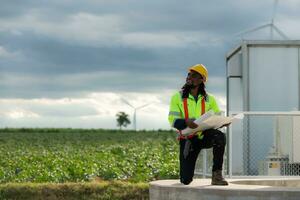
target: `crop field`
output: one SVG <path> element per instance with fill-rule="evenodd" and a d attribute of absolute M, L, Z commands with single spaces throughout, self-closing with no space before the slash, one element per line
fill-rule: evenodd
<path fill-rule="evenodd" d="M 85 182 L 97 179 L 104 180 L 124 180 L 132 182 L 144 182 L 157 179 L 178 178 L 179 171 L 178 152 L 178 146 L 176 138 L 176 134 L 172 131 L 138 131 L 140 132 L 93 129 L 89 130 L 75 129 L 0 129 L 0 183 L 12 183 L 21 182 L 46 183 Z"/>

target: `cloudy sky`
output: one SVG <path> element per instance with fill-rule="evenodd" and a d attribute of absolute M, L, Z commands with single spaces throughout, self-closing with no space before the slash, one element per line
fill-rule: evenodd
<path fill-rule="evenodd" d="M 242 39 L 235 35 L 241 31 L 271 22 L 274 0 L 213 0 L 209 1 L 199 0 L 180 1 L 162 0 L 54 0 L 50 1 L 42 0 L 0 0 L 0 127 L 61 127 L 84 128 L 116 128 L 116 112 L 123 111 L 133 117 L 133 109 L 124 103 L 124 99 L 136 108 L 149 103 L 149 105 L 137 111 L 137 129 L 169 129 L 167 118 L 170 96 L 184 84 L 187 67 L 197 63 L 204 63 L 209 71 L 208 91 L 216 96 L 220 107 L 224 110 L 226 105 L 225 98 L 226 89 L 225 80 L 225 55 Z M 275 17 L 275 23 L 290 39 L 299 39 L 300 31 L 300 0 L 279 0 Z M 243 39 L 268 39 L 267 30 L 256 33 L 245 35 Z"/>

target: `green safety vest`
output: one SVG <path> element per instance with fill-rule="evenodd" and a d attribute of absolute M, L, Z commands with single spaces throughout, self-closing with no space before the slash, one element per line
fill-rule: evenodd
<path fill-rule="evenodd" d="M 182 99 L 182 95 L 181 92 L 177 92 L 172 96 L 170 106 L 168 118 L 170 124 L 173 128 L 176 119 L 181 119 L 192 118 L 196 119 L 198 118 L 204 113 L 211 110 L 216 113 L 220 113 L 220 110 L 216 101 L 213 95 L 207 93 L 207 97 L 205 101 L 203 96 L 199 94 L 197 102 L 196 101 L 194 97 L 190 94 L 189 93 L 189 97 L 186 100 L 186 108 L 187 112 L 185 112 L 185 108 L 184 99 Z M 198 134 L 199 138 L 201 139 L 204 137 L 200 134 Z"/>

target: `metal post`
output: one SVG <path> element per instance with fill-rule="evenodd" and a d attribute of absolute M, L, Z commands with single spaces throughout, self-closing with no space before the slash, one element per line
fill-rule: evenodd
<path fill-rule="evenodd" d="M 203 176 L 202 174 L 203 178 L 206 178 L 207 168 L 207 151 L 205 148 L 203 151 L 203 164 L 202 162 L 203 166 Z"/>
<path fill-rule="evenodd" d="M 228 152 L 229 156 L 228 161 L 227 161 L 229 166 L 228 168 L 228 172 L 229 178 L 232 178 L 232 126 L 231 124 L 228 128 L 229 130 L 228 134 L 229 132 L 229 144 L 228 148 L 229 154 Z"/>
<path fill-rule="evenodd" d="M 298 110 L 300 110 L 300 50 L 298 47 Z"/>

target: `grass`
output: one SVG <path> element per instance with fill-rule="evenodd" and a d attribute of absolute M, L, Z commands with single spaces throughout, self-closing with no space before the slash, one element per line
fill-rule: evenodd
<path fill-rule="evenodd" d="M 149 199 L 149 185 L 146 183 L 131 183 L 119 181 L 100 181 L 102 182 L 78 183 L 65 183 L 61 184 L 47 183 L 9 183 L 0 185 L 0 199 L 3 200 L 58 200 L 83 200 L 85 199 L 92 200 L 144 200 Z"/>

